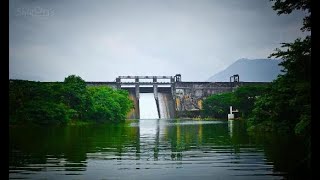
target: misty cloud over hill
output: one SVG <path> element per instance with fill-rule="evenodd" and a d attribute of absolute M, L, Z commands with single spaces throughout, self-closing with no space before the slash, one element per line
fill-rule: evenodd
<path fill-rule="evenodd" d="M 281 62 L 281 60 L 271 59 L 239 59 L 224 70 L 212 76 L 208 79 L 208 81 L 213 82 L 226 82 L 230 81 L 230 76 L 234 75 L 235 74 L 239 74 L 239 77 L 240 81 L 251 82 L 270 82 L 277 78 L 278 75 L 282 73 L 281 71 L 282 67 L 282 66 L 277 65 Z"/>

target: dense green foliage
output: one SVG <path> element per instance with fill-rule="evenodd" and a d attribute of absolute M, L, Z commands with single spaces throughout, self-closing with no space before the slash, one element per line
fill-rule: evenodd
<path fill-rule="evenodd" d="M 10 123 L 22 123 L 51 124 L 64 124 L 72 121 L 83 120 L 90 120 L 102 122 L 107 121 L 120 121 L 125 119 L 127 114 L 133 105 L 132 101 L 128 98 L 128 93 L 123 90 L 114 90 L 108 87 L 87 87 L 85 81 L 79 77 L 74 75 L 72 75 L 65 78 L 64 82 L 53 82 L 49 83 L 45 82 L 38 82 L 18 80 L 14 80 L 9 81 L 9 119 Z"/>
<path fill-rule="evenodd" d="M 91 101 L 92 102 L 89 114 L 90 119 L 94 119 L 97 121 L 104 121 L 107 119 L 112 121 L 116 121 L 120 119 L 124 119 L 126 118 L 126 114 L 129 112 L 132 107 L 132 103 L 130 99 L 128 97 L 128 92 L 123 90 L 114 91 L 114 90 L 108 87 L 89 87 L 88 90 Z"/>
<path fill-rule="evenodd" d="M 226 117 L 229 112 L 229 106 L 232 106 L 234 103 L 234 94 L 232 93 L 225 93 L 221 94 L 218 94 L 210 96 L 203 101 L 203 110 L 202 115 L 203 117 L 222 118 L 226 118 Z"/>
<path fill-rule="evenodd" d="M 309 35 L 304 38 L 299 38 L 291 43 L 282 43 L 282 49 L 277 48 L 275 53 L 274 53 L 269 56 L 283 59 L 280 65 L 284 67 L 284 74 L 279 76 L 272 84 L 270 90 L 255 102 L 255 106 L 248 124 L 250 129 L 259 131 L 269 129 L 275 131 L 290 133 L 298 135 L 302 138 L 307 148 L 307 156 L 302 161 L 310 170 L 311 150 L 310 151 L 311 143 L 311 81 L 311 36 Z M 279 0 L 275 0 L 273 8 L 275 10 L 280 14 L 290 14 L 293 10 L 300 9 L 305 10 L 308 14 L 304 19 L 303 27 L 300 29 L 303 31 L 311 31 L 311 1 L 309 0 L 302 1 L 296 0 L 287 0 L 283 1 Z"/>
<path fill-rule="evenodd" d="M 243 117 L 247 117 L 249 130 L 253 132 L 272 131 L 277 131 L 281 133 L 292 134 L 298 135 L 306 144 L 308 154 L 302 162 L 307 164 L 310 168 L 311 124 L 311 41 L 311 36 L 309 35 L 304 38 L 299 38 L 291 43 L 283 43 L 281 49 L 277 48 L 275 53 L 271 54 L 270 57 L 280 58 L 283 61 L 279 64 L 284 67 L 282 74 L 265 89 L 252 89 L 251 93 L 245 86 L 242 90 L 240 88 L 232 94 L 228 93 L 219 95 L 215 95 L 207 99 L 204 103 L 205 112 L 210 111 L 214 114 L 218 114 L 222 109 L 226 109 L 224 104 L 234 104 L 242 113 Z M 280 14 L 289 14 L 294 10 L 304 10 L 308 13 L 304 20 L 302 31 L 311 31 L 311 7 L 310 0 L 300 1 L 302 0 L 270 0 L 275 2 L 272 8 Z M 246 95 L 256 92 L 255 98 L 251 99 Z M 224 110 L 225 116 L 228 110 Z M 217 103 L 218 100 L 223 102 Z"/>
<path fill-rule="evenodd" d="M 282 59 L 281 66 L 283 66 L 283 73 L 266 88 L 258 87 L 240 87 L 233 93 L 229 93 L 211 96 L 204 101 L 204 116 L 221 116 L 225 117 L 228 112 L 228 106 L 232 105 L 240 110 L 242 117 L 247 117 L 250 129 L 277 131 L 293 133 L 307 137 L 308 141 L 310 140 L 311 116 L 311 95 L 310 91 L 311 85 L 311 36 L 307 36 L 303 39 L 299 38 L 292 43 L 283 43 L 282 50 L 277 48 L 275 53 L 271 54 L 270 57 L 274 57 Z M 279 12 L 277 14 L 288 14 L 297 9 L 301 9 L 311 13 L 310 6 L 310 1 L 287 0 L 283 1 L 279 0 L 274 0 L 273 9 Z M 310 31 L 311 25 L 310 13 L 304 19 L 304 24 L 301 30 Z"/>
<path fill-rule="evenodd" d="M 237 109 L 239 109 L 239 110 L 242 115 L 242 117 L 249 117 L 254 107 L 254 102 L 258 99 L 269 90 L 269 85 L 263 84 L 265 85 L 252 85 L 244 86 L 237 88 L 234 92 L 235 101 L 234 104 Z"/>
<path fill-rule="evenodd" d="M 261 96 L 268 91 L 269 87 L 268 85 L 250 85 L 246 86 L 242 86 L 238 88 L 233 92 L 212 95 L 207 98 L 203 101 L 203 109 L 202 116 L 204 117 L 223 118 L 227 118 L 227 114 L 229 114 L 229 107 L 233 105 L 233 109 L 238 109 L 242 116 L 243 117 L 249 117 L 254 107 L 254 103 L 256 99 L 260 98 L 260 96 Z"/>
<path fill-rule="evenodd" d="M 283 43 L 282 46 L 283 50 L 277 48 L 275 53 L 274 53 L 269 56 L 283 59 L 280 64 L 284 69 L 284 74 L 280 75 L 272 84 L 270 91 L 262 96 L 256 103 L 249 123 L 250 123 L 252 129 L 259 126 L 265 128 L 267 124 L 270 129 L 295 133 L 306 137 L 310 137 L 311 105 L 311 95 L 310 91 L 311 85 L 311 36 L 307 36 L 303 39 L 299 38 L 292 43 Z M 279 1 L 281 0 L 275 0 L 273 8 L 275 10 L 280 14 L 290 14 L 293 10 L 298 9 L 306 10 L 309 14 L 304 19 L 304 24 L 302 28 L 303 31 L 311 31 L 311 17 L 310 0 L 303 1 L 293 0 Z"/>

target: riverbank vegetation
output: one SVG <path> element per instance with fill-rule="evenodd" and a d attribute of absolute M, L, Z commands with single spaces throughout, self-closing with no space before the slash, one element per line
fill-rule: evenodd
<path fill-rule="evenodd" d="M 216 117 L 221 116 L 226 117 L 229 112 L 229 106 L 233 106 L 239 110 L 247 121 L 248 129 L 252 132 L 275 131 L 287 134 L 294 134 L 303 139 L 309 152 L 311 144 L 311 87 L 311 36 L 309 34 L 304 38 L 299 38 L 291 43 L 283 43 L 281 49 L 277 48 L 275 53 L 271 54 L 270 57 L 280 58 L 283 61 L 279 64 L 284 69 L 282 74 L 268 86 L 256 88 L 250 87 L 240 87 L 235 92 L 209 96 L 203 103 L 203 115 Z M 270 0 L 275 2 L 272 8 L 279 14 L 289 14 L 295 10 L 305 10 L 308 15 L 304 18 L 302 31 L 311 31 L 311 5 L 309 0 L 306 1 Z M 309 162 L 311 153 L 306 158 Z"/>
<path fill-rule="evenodd" d="M 272 129 L 275 129 L 294 133 L 298 135 L 305 136 L 308 143 L 310 143 L 311 119 L 311 40 L 311 36 L 309 34 L 304 38 L 299 38 L 291 43 L 283 43 L 280 50 L 278 47 L 275 52 L 269 56 L 283 59 L 280 64 L 284 69 L 284 74 L 278 76 L 276 80 L 272 82 L 269 90 L 261 97 L 255 103 L 249 123 L 252 129 L 257 128 L 263 129 L 261 128 L 268 126 Z M 303 24 L 302 31 L 311 31 L 311 1 L 284 1 L 276 0 L 272 8 L 279 14 L 290 14 L 292 11 L 301 9 L 306 11 L 307 15 L 304 19 Z"/>
<path fill-rule="evenodd" d="M 241 112 L 241 117 L 248 119 L 249 129 L 262 131 L 263 130 L 290 132 L 299 135 L 310 137 L 311 105 L 311 94 L 310 90 L 311 86 L 311 36 L 309 35 L 304 38 L 298 38 L 292 43 L 283 43 L 282 49 L 277 48 L 275 53 L 271 54 L 270 57 L 280 58 L 283 61 L 278 65 L 283 66 L 283 73 L 269 85 L 265 86 L 246 86 L 240 87 L 233 92 L 221 94 L 213 95 L 207 98 L 203 103 L 203 110 L 202 115 L 205 117 L 226 117 L 229 112 L 229 106 L 233 106 Z M 276 0 L 272 8 L 280 14 L 290 14 L 293 10 L 298 9 L 306 10 L 309 14 L 304 18 L 303 31 L 310 31 L 311 27 L 310 15 L 310 1 L 289 1 L 284 1 Z"/>
<path fill-rule="evenodd" d="M 241 117 L 249 117 L 251 111 L 252 111 L 254 104 L 255 100 L 263 94 L 268 90 L 268 86 L 266 85 L 247 85 L 249 86 L 244 86 L 237 88 L 234 92 L 230 92 L 226 93 L 212 95 L 207 98 L 203 101 L 203 110 L 200 115 L 204 118 L 209 117 L 224 119 L 226 119 L 227 115 L 229 112 L 229 106 L 233 106 L 234 109 L 238 109 L 241 113 Z"/>
<path fill-rule="evenodd" d="M 85 81 L 79 76 L 72 75 L 65 78 L 64 82 L 37 82 L 21 80 L 9 80 L 9 123 L 12 124 L 73 124 L 84 124 L 94 122 L 115 122 L 125 120 L 127 114 L 133 106 L 133 102 L 129 99 L 128 92 L 123 90 L 115 90 L 109 87 L 87 87 Z"/>

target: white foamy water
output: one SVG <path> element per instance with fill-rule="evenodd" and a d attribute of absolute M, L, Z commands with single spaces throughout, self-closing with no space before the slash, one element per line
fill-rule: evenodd
<path fill-rule="evenodd" d="M 140 119 L 158 119 L 158 113 L 156 103 L 154 98 L 154 94 L 152 93 L 140 93 L 139 105 L 140 109 Z"/>

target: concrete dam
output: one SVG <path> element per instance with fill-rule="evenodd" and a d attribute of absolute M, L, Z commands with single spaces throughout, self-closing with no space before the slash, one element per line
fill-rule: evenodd
<path fill-rule="evenodd" d="M 109 86 L 115 89 L 123 89 L 129 91 L 129 97 L 134 101 L 134 108 L 129 113 L 127 117 L 130 119 L 140 119 L 140 106 L 139 101 L 140 97 L 140 93 L 153 93 L 158 116 L 157 117 L 162 119 L 166 119 L 182 117 L 195 117 L 199 116 L 203 100 L 210 95 L 233 91 L 237 88 L 241 86 L 256 84 L 267 84 L 270 82 L 243 82 L 239 81 L 239 75 L 234 75 L 230 77 L 230 82 L 185 82 L 181 81 L 181 75 L 179 74 L 173 76 L 120 76 L 116 78 L 115 82 L 86 82 L 88 86 Z"/>

